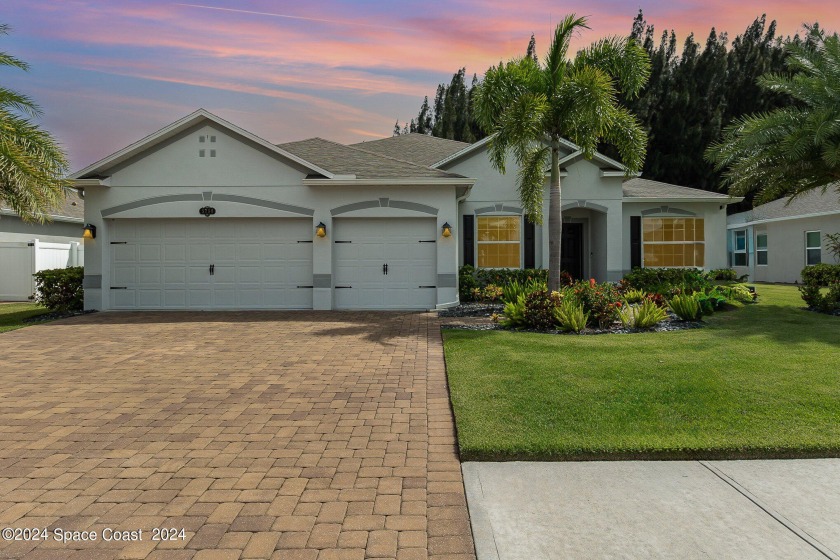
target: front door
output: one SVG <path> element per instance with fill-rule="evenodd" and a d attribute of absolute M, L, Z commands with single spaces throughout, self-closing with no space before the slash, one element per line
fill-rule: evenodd
<path fill-rule="evenodd" d="M 562 227 L 561 252 L 561 269 L 571 275 L 574 279 L 578 280 L 583 278 L 583 223 L 564 223 Z"/>

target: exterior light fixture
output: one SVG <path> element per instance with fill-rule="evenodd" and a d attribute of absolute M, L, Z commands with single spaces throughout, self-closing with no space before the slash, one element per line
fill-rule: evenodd
<path fill-rule="evenodd" d="M 452 226 L 447 222 L 445 222 L 442 227 L 442 236 L 446 238 L 447 238 L 451 237 L 452 233 Z"/>
<path fill-rule="evenodd" d="M 327 233 L 326 229 L 326 225 L 322 222 L 319 222 L 315 229 L 316 236 L 321 238 L 325 237 Z"/>
<path fill-rule="evenodd" d="M 96 235 L 96 226 L 89 224 L 85 224 L 83 232 L 83 239 L 95 239 Z"/>

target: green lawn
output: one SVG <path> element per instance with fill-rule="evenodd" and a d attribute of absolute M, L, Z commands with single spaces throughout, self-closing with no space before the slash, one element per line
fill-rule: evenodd
<path fill-rule="evenodd" d="M 13 330 L 27 326 L 31 324 L 22 321 L 25 319 L 48 313 L 48 310 L 36 304 L 30 303 L 13 303 L 9 304 L 0 304 L 0 333 Z"/>
<path fill-rule="evenodd" d="M 760 303 L 706 318 L 707 328 L 687 331 L 622 335 L 564 336 L 496 331 L 444 330 L 447 370 L 463 460 L 527 459 L 536 460 L 651 458 L 687 458 L 840 456 L 840 318 L 806 311 L 795 287 L 759 285 Z"/>

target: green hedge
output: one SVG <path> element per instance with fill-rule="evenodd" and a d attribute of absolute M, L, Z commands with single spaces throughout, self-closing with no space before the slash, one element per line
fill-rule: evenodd
<path fill-rule="evenodd" d="M 52 311 L 61 312 L 79 311 L 83 310 L 83 300 L 84 296 L 83 283 L 84 271 L 83 267 L 72 267 L 68 268 L 44 270 L 34 274 L 36 284 L 35 301 Z"/>
<path fill-rule="evenodd" d="M 810 308 L 820 311 L 830 313 L 840 308 L 840 265 L 819 264 L 803 268 L 801 274 L 803 285 L 799 289 L 803 300 Z M 824 292 L 821 288 L 829 288 Z"/>
<path fill-rule="evenodd" d="M 635 268 L 624 277 L 623 283 L 630 288 L 641 290 L 651 293 L 655 293 L 665 296 L 673 295 L 675 288 L 680 292 L 687 291 L 691 293 L 702 291 L 712 286 L 711 282 L 703 272 L 693 268 Z"/>

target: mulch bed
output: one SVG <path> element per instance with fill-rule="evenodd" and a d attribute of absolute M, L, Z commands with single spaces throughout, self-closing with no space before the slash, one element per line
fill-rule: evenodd
<path fill-rule="evenodd" d="M 631 334 L 657 332 L 666 332 L 695 329 L 705 327 L 704 323 L 700 321 L 683 321 L 669 311 L 668 318 L 648 329 L 624 328 L 619 322 L 607 329 L 591 328 L 585 329 L 579 333 L 575 333 L 556 330 L 519 329 L 505 327 L 492 321 L 493 314 L 502 315 L 504 305 L 496 303 L 466 303 L 439 311 L 438 316 L 445 319 L 441 328 L 478 331 L 501 330 L 550 334 L 571 335 Z M 463 322 L 458 322 L 459 318 L 472 318 Z"/>

